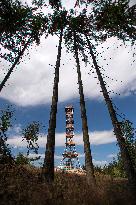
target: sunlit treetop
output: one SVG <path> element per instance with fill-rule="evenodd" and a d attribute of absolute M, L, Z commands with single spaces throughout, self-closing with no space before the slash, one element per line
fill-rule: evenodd
<path fill-rule="evenodd" d="M 62 8 L 61 0 L 48 0 L 50 1 L 44 0 L 33 0 L 32 3 L 34 5 L 38 7 L 41 7 L 49 5 L 47 4 L 49 1 L 49 4 L 53 10 L 54 9 L 59 10 L 61 8 Z"/>
<path fill-rule="evenodd" d="M 65 28 L 68 22 L 68 17 L 67 12 L 66 10 L 62 10 L 58 11 L 55 10 L 51 16 L 50 13 L 48 17 L 50 21 L 48 32 L 53 35 L 54 33 L 60 31 L 60 30 Z"/>
<path fill-rule="evenodd" d="M 92 10 L 88 16 L 89 19 L 91 19 L 92 26 L 93 26 L 95 31 L 100 33 L 101 33 L 101 40 L 106 40 L 107 37 L 115 36 L 124 41 L 131 41 L 133 45 L 136 39 L 136 4 L 131 7 L 130 6 L 130 0 L 115 0 L 117 1 L 109 0 L 104 0 L 106 1 L 100 0 L 77 0 L 75 6 L 75 8 L 77 11 L 81 4 L 82 5 L 86 5 L 87 6 L 83 9 L 88 13 L 89 13 L 90 7 L 86 7 L 89 5 L 91 6 Z"/>
<path fill-rule="evenodd" d="M 85 33 L 91 38 L 97 42 L 100 41 L 104 41 L 111 36 L 115 36 L 124 41 L 130 40 L 134 43 L 136 36 L 136 23 L 135 19 L 136 13 L 136 6 L 129 8 L 129 1 L 125 0 L 122 0 L 114 2 L 111 0 L 107 0 L 105 1 L 101 0 L 97 1 L 93 0 L 80 0 L 76 1 L 76 5 L 75 9 L 69 11 L 62 9 L 62 1 L 50 0 L 49 4 L 53 10 L 53 15 L 52 12 L 47 15 L 37 9 L 40 5 L 46 9 L 46 0 L 33 1 L 33 5 L 38 7 L 28 7 L 28 5 L 23 5 L 17 0 L 16 1 L 10 0 L 2 0 L 0 4 L 0 25 L 1 23 L 0 31 L 2 35 L 0 37 L 0 43 L 2 47 L 10 51 L 5 53 L 6 54 L 1 53 L 0 56 L 8 61 L 13 62 L 15 58 L 18 54 L 28 39 L 32 39 L 30 41 L 31 44 L 34 40 L 39 45 L 41 35 L 46 34 L 47 37 L 49 33 L 52 34 L 60 30 L 60 28 L 65 27 L 67 25 L 71 15 L 77 17 L 75 25 L 76 32 Z M 91 5 L 91 10 L 86 6 L 79 15 L 75 15 L 78 8 L 77 4 Z"/>
<path fill-rule="evenodd" d="M 85 5 L 92 3 L 99 2 L 96 0 L 76 0 L 75 7 L 78 6 L 82 5 L 83 4 L 87 4 Z"/>
<path fill-rule="evenodd" d="M 49 4 L 52 6 L 50 7 L 60 10 L 58 9 L 62 7 L 61 2 L 61 0 L 49 0 Z"/>
<path fill-rule="evenodd" d="M 40 42 L 40 37 L 43 33 L 43 31 L 45 35 L 47 29 L 47 25 L 48 19 L 42 12 L 34 13 L 35 9 L 35 8 L 28 7 L 27 5 L 22 5 L 19 1 L 7 0 L 3 0 L 0 4 L 0 26 L 1 24 L 0 30 L 1 34 L 0 39 L 0 43 L 3 48 L 9 50 L 9 52 L 4 53 L 0 53 L 0 56 L 5 59 L 11 62 L 14 62 L 15 58 L 19 53 L 20 51 L 29 39 L 30 45 L 34 40 L 38 45 Z"/>
<path fill-rule="evenodd" d="M 82 34 L 83 34 L 84 24 L 83 18 L 80 17 L 82 16 L 78 16 L 76 17 L 71 15 L 70 17 L 69 15 L 68 21 L 67 28 L 64 33 L 64 37 L 66 48 L 67 46 L 67 51 L 70 52 L 68 51 L 74 52 L 74 36 L 76 32 L 76 41 L 78 50 L 81 55 L 83 61 L 86 63 L 88 62 L 88 58 L 86 54 L 85 53 L 85 48 L 86 42 L 83 37 Z"/>
<path fill-rule="evenodd" d="M 134 42 L 136 39 L 136 5 L 130 7 L 129 4 L 130 1 L 126 0 L 115 1 L 114 4 L 112 0 L 108 0 L 110 1 L 101 1 L 101 4 L 96 3 L 98 4 L 94 7 L 93 11 L 94 13 L 94 24 L 95 28 L 97 31 L 106 32 L 108 37 L 115 36 L 116 36 L 124 41 L 131 40 L 134 44 Z"/>

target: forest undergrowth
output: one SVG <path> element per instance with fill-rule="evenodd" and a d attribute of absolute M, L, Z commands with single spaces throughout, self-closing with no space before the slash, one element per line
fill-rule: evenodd
<path fill-rule="evenodd" d="M 129 187 L 127 179 L 119 178 L 114 178 L 110 176 L 97 173 L 95 173 L 96 177 L 97 187 L 93 187 L 92 185 L 88 185 L 86 181 L 86 177 L 83 175 L 72 174 L 56 172 L 55 177 L 54 183 L 52 184 L 43 183 L 41 177 L 41 169 L 39 168 L 32 167 L 29 165 L 21 166 L 23 165 L 0 165 L 0 204 L 3 205 L 65 205 L 77 205 L 75 204 L 82 205 L 136 205 L 136 199 L 134 194 Z"/>

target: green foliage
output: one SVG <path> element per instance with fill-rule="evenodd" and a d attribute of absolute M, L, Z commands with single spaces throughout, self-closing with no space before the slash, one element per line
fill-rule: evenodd
<path fill-rule="evenodd" d="M 3 54 L 3 51 L 0 55 L 1 57 L 10 62 L 14 62 L 16 56 L 19 52 L 21 47 L 21 45 L 25 44 L 26 40 L 22 31 L 22 28 L 24 28 L 26 23 L 27 17 L 30 11 L 31 10 L 27 7 L 25 7 L 21 6 L 20 2 L 18 1 L 13 2 L 12 0 L 8 1 L 9 0 L 2 0 L 0 4 L 0 26 L 1 24 L 0 31 L 1 31 L 0 42 L 1 46 L 10 51 Z"/>
<path fill-rule="evenodd" d="M 23 153 L 19 152 L 19 153 L 16 157 L 15 162 L 17 165 L 32 165 L 31 162 L 35 161 L 40 159 L 40 157 L 34 157 L 36 158 L 28 157 L 28 154 L 26 157 Z"/>
<path fill-rule="evenodd" d="M 135 139 L 135 135 L 136 131 L 134 127 L 133 129 L 133 123 L 128 120 L 124 120 L 126 121 L 122 121 L 120 124 L 123 136 L 125 137 L 127 143 L 129 143 L 133 145 L 134 145 Z"/>
<path fill-rule="evenodd" d="M 49 16 L 50 21 L 49 28 L 49 33 L 53 35 L 53 34 L 58 32 L 59 34 L 60 32 L 60 30 L 65 28 L 65 25 L 66 27 L 68 21 L 67 18 L 67 11 L 65 10 L 57 11 L 55 10 L 52 15 L 50 13 Z"/>
<path fill-rule="evenodd" d="M 17 165 L 30 165 L 30 159 L 26 156 L 25 156 L 21 153 L 20 152 L 17 156 L 15 161 Z"/>
<path fill-rule="evenodd" d="M 51 7 L 57 10 L 58 10 L 63 6 L 61 4 L 61 0 L 49 0 L 49 5 L 50 3 Z"/>
<path fill-rule="evenodd" d="M 10 127 L 12 127 L 11 121 L 11 117 L 12 119 L 14 113 L 8 105 L 7 109 L 1 111 L 0 122 L 0 164 L 10 163 L 14 161 L 14 160 L 11 154 L 11 148 L 8 147 L 7 140 L 7 132 Z M 30 150 L 34 152 L 36 154 L 38 154 L 38 149 L 39 147 L 37 142 L 38 140 L 40 128 L 40 124 L 37 122 L 31 122 L 22 132 L 23 136 L 23 140 L 26 140 L 28 145 L 27 144 L 28 152 L 27 150 L 27 155 L 29 155 Z M 29 158 L 25 156 L 21 153 L 20 152 L 17 156 L 16 161 L 17 164 L 30 164 L 31 161 L 35 161 L 41 158 L 40 157 L 30 158 Z"/>
<path fill-rule="evenodd" d="M 8 105 L 7 109 L 1 111 L 0 122 L 0 163 L 7 163 L 9 161 L 13 160 L 12 156 L 11 155 L 11 151 L 6 142 L 7 142 L 7 137 L 6 133 L 11 126 L 11 119 L 13 115 L 13 111 L 11 111 L 9 106 Z"/>
<path fill-rule="evenodd" d="M 91 13 L 86 16 L 86 21 L 83 14 L 91 12 L 86 8 L 88 7 L 84 8 L 80 15 L 81 16 L 82 15 L 81 21 L 83 22 L 82 27 L 80 31 L 81 33 L 86 32 L 86 33 L 92 40 L 92 38 L 97 42 L 101 41 L 105 41 L 108 37 L 115 36 L 124 41 L 125 42 L 130 40 L 133 45 L 136 39 L 136 18 L 135 20 L 136 12 L 136 5 L 129 7 L 129 0 L 118 0 L 113 2 L 112 0 L 104 0 L 106 1 L 101 0 L 95 1 L 79 0 L 76 2 L 78 6 L 81 4 L 87 4 L 85 5 L 91 4 L 92 9 Z"/>
<path fill-rule="evenodd" d="M 23 140 L 26 140 L 27 144 L 27 150 L 28 148 L 27 155 L 29 155 L 29 152 L 32 151 L 37 154 L 38 154 L 38 150 L 39 146 L 37 142 L 38 140 L 40 128 L 40 124 L 37 122 L 34 122 L 30 123 L 25 129 L 24 128 L 22 132 L 23 136 Z"/>
<path fill-rule="evenodd" d="M 113 177 L 117 177 L 126 178 L 126 175 L 123 165 L 120 154 L 118 154 L 117 159 L 113 158 L 113 161 L 106 165 L 105 163 L 104 167 L 98 166 L 94 166 L 94 168 L 95 172 L 100 174 L 109 175 Z"/>
<path fill-rule="evenodd" d="M 45 0 L 33 0 L 32 3 L 32 4 L 38 6 L 36 7 L 41 7 L 45 4 Z"/>
<path fill-rule="evenodd" d="M 0 30 L 1 34 L 0 39 L 0 45 L 5 49 L 5 53 L 1 52 L 0 57 L 12 63 L 14 63 L 14 62 L 16 58 L 20 53 L 20 52 L 28 40 L 29 38 L 29 43 L 27 47 L 34 41 L 38 44 L 40 43 L 40 37 L 46 30 L 46 25 L 48 21 L 49 20 L 45 17 L 43 13 L 40 13 L 34 14 L 35 8 L 28 7 L 27 5 L 23 5 L 17 0 L 16 1 L 10 0 L 2 0 L 0 3 L 0 26 L 1 24 Z"/>
<path fill-rule="evenodd" d="M 94 8 L 94 17 L 95 21 L 96 29 L 97 30 L 101 32 L 107 31 L 106 32 L 109 37 L 113 36 L 117 36 L 118 38 L 123 40 L 124 42 L 131 39 L 133 44 L 136 38 L 136 29 L 135 27 L 136 23 L 135 18 L 136 12 L 135 7 L 134 5 L 131 9 L 129 6 L 129 0 L 120 0 L 113 2 L 112 1 L 112 0 L 103 1 L 101 0 L 101 2 L 97 3 L 97 4 Z"/>
<path fill-rule="evenodd" d="M 100 166 L 96 165 L 94 167 L 94 171 L 98 173 L 102 173 L 102 168 Z"/>
<path fill-rule="evenodd" d="M 82 57 L 82 61 L 84 61 L 86 65 L 88 61 L 88 56 L 86 55 L 85 50 L 86 43 L 84 39 L 82 34 L 83 30 L 83 25 L 84 23 L 83 18 L 82 18 L 79 16 L 75 17 L 73 16 L 69 16 L 67 29 L 65 30 L 64 35 L 65 44 L 67 48 L 68 53 L 70 51 L 74 53 L 75 53 L 74 50 L 74 32 L 76 35 L 75 34 L 76 38 L 76 45 L 78 49 L 78 50 Z"/>
<path fill-rule="evenodd" d="M 0 128 L 3 133 L 4 135 L 5 133 L 8 129 L 10 126 L 11 128 L 11 119 L 13 115 L 13 111 L 11 111 L 9 105 L 6 110 L 2 110 L 1 112 L 2 116 L 1 114 L 0 124 Z"/>
<path fill-rule="evenodd" d="M 40 43 L 40 37 L 44 32 L 47 37 L 48 33 L 52 34 L 57 32 L 61 29 L 68 25 L 68 19 L 70 19 L 69 23 L 70 23 L 72 27 L 78 34 L 79 31 L 79 36 L 85 32 L 87 35 L 97 41 L 99 40 L 103 41 L 109 36 L 117 36 L 125 41 L 130 39 L 135 40 L 135 6 L 129 8 L 129 1 L 123 0 L 114 2 L 114 3 L 110 0 L 106 1 L 98 0 L 100 1 L 82 0 L 76 2 L 81 3 L 85 3 L 87 4 L 92 3 L 93 7 L 93 12 L 88 16 L 86 16 L 87 9 L 84 9 L 80 15 L 76 18 L 72 18 L 67 16 L 67 11 L 58 9 L 61 8 L 61 1 L 51 0 L 48 3 L 55 9 L 53 15 L 44 16 L 44 14 L 40 12 L 35 12 L 38 8 L 32 8 L 27 5 L 22 5 L 19 0 L 14 1 L 12 0 L 1 0 L 0 5 L 0 22 L 1 26 L 0 29 L 1 33 L 0 42 L 3 48 L 7 49 L 6 53 L 1 53 L 0 56 L 8 61 L 13 63 L 28 39 L 31 39 L 27 47 L 34 41 L 38 44 Z M 42 0 L 34 0 L 32 4 L 39 6 L 44 6 L 46 1 Z M 83 55 L 83 50 L 81 45 L 85 42 L 83 43 L 79 37 L 79 50 L 81 50 Z M 69 33 L 68 36 L 69 39 L 71 34 Z M 72 41 L 69 40 L 69 46 Z M 84 61 L 87 57 L 84 55 Z M 67 33 L 70 31 L 69 26 L 67 28 L 69 29 Z M 71 10 L 70 15 L 73 15 Z M 68 43 L 68 40 L 65 41 Z"/>
<path fill-rule="evenodd" d="M 136 134 L 136 129 L 134 128 L 133 127 L 133 123 L 128 120 L 124 120 L 126 121 L 122 121 L 120 124 L 123 136 L 124 136 L 128 150 L 133 163 L 135 168 L 136 168 L 136 137 L 135 132 Z"/>
<path fill-rule="evenodd" d="M 93 0 L 76 0 L 75 7 L 78 6 L 80 7 L 80 3 L 82 6 L 82 4 L 86 4 L 86 5 L 97 1 Z"/>
<path fill-rule="evenodd" d="M 0 5 L 0 22 L 1 28 L 0 26 L 0 31 L 2 34 L 4 33 L 8 35 L 9 34 L 11 35 L 16 33 L 16 31 L 19 31 L 21 27 L 25 25 L 28 13 L 30 12 L 30 10 L 28 6 L 22 6 L 20 2 L 20 1 L 5 0 L 1 0 Z"/>
<path fill-rule="evenodd" d="M 33 15 L 32 23 L 30 28 L 31 32 L 30 37 L 31 35 L 32 40 L 33 38 L 35 42 L 36 41 L 37 44 L 40 44 L 40 36 L 44 33 L 46 37 L 48 36 L 47 29 L 48 18 L 47 17 L 42 14 L 44 13 L 38 13 L 37 15 Z"/>
<path fill-rule="evenodd" d="M 112 163 L 111 161 L 108 165 L 106 165 L 102 168 L 101 169 L 102 173 L 107 174 L 105 175 L 109 175 L 113 177 L 121 177 L 125 178 L 126 176 L 123 166 L 123 164 L 120 156 L 118 154 L 118 158 L 117 160 L 113 159 Z"/>
<path fill-rule="evenodd" d="M 62 9 L 61 0 L 49 0 L 49 5 L 50 5 L 52 9 L 59 10 L 61 7 Z M 33 0 L 32 3 L 34 5 L 38 7 L 48 6 L 47 5 L 46 3 L 48 2 L 45 0 Z"/>
<path fill-rule="evenodd" d="M 133 128 L 133 123 L 128 120 L 127 120 L 120 122 L 122 133 L 126 141 L 126 144 L 130 155 L 134 166 L 136 169 L 136 145 L 135 132 L 135 128 Z M 110 175 L 114 177 L 126 177 L 126 174 L 124 168 L 123 163 L 120 152 L 119 152 L 117 156 L 117 159 L 113 159 L 113 161 L 99 170 L 99 172 Z"/>

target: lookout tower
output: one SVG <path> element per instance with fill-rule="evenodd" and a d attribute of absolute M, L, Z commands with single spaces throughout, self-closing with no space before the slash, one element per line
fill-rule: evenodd
<path fill-rule="evenodd" d="M 74 120 L 73 118 L 74 110 L 73 106 L 70 105 L 65 107 L 66 121 L 66 140 L 64 153 L 62 155 L 63 157 L 60 164 L 60 168 L 66 170 L 71 170 L 77 168 L 81 168 L 80 163 L 78 157 L 78 153 L 76 152 L 75 143 L 73 140 L 74 136 Z"/>

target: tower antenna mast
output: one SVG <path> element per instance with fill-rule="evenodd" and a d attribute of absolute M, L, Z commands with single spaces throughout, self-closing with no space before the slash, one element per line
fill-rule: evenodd
<path fill-rule="evenodd" d="M 62 154 L 63 158 L 61 161 L 60 165 L 61 169 L 65 170 L 69 170 L 76 169 L 76 168 L 81 169 L 80 163 L 78 157 L 78 153 L 76 152 L 75 143 L 73 140 L 74 134 L 74 120 L 73 118 L 74 110 L 73 106 L 70 105 L 65 107 L 66 121 L 66 140 L 64 153 Z"/>

